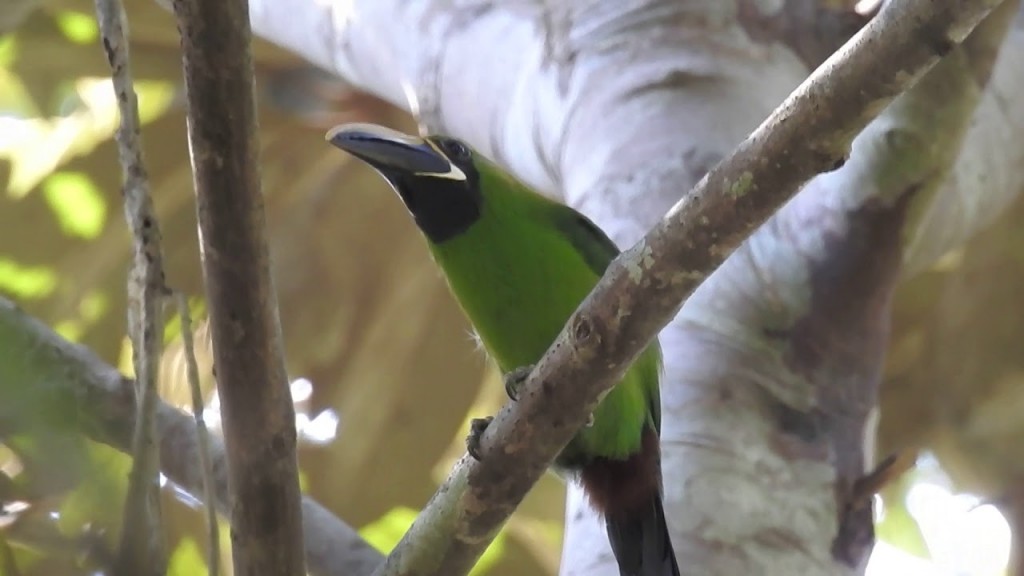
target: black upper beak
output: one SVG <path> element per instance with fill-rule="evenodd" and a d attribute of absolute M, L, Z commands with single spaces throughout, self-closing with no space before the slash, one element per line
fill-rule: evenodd
<path fill-rule="evenodd" d="M 379 125 L 360 123 L 338 125 L 327 132 L 326 139 L 333 145 L 354 155 L 385 174 L 403 173 L 408 175 L 421 174 L 445 174 L 451 170 L 450 161 L 422 138 L 405 134 Z"/>

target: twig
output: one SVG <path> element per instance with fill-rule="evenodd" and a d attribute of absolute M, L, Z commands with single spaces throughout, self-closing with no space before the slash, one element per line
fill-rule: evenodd
<path fill-rule="evenodd" d="M 46 425 L 63 431 L 70 428 L 127 453 L 131 446 L 136 393 L 133 381 L 125 378 L 113 367 L 105 363 L 87 348 L 68 342 L 43 323 L 19 310 L 11 301 L 0 297 L 0 347 L 5 353 L 5 361 L 0 363 L 0 406 L 6 414 L 32 413 L 34 418 L 47 417 Z M 365 576 L 378 566 L 383 557 L 351 528 L 311 498 L 305 497 L 302 502 L 307 560 L 311 576 Z M 158 400 L 156 415 L 161 442 L 161 470 L 172 481 L 194 495 L 202 495 L 202 475 L 199 465 L 199 443 L 194 417 Z M 214 504 L 221 514 L 230 512 L 224 443 L 218 435 L 209 437 L 213 477 Z"/>
<path fill-rule="evenodd" d="M 886 458 L 871 471 L 857 480 L 851 488 L 850 504 L 854 507 L 861 507 L 870 504 L 872 498 L 887 486 L 901 477 L 915 466 L 918 454 L 913 449 L 892 454 Z"/>
<path fill-rule="evenodd" d="M 218 391 L 221 399 L 232 501 L 231 520 L 234 574 L 305 575 L 296 447 L 295 415 L 288 386 L 275 291 L 271 280 L 262 193 L 258 173 L 258 147 L 248 6 L 245 0 L 214 2 L 199 0 L 175 0 L 173 6 L 181 36 L 188 111 L 188 120 L 207 297 L 209 303 Z"/>
<path fill-rule="evenodd" d="M 128 328 L 133 347 L 133 361 L 139 395 L 135 431 L 132 446 L 133 467 L 130 474 L 115 573 L 123 575 L 160 575 L 166 572 L 167 559 L 164 547 L 159 496 L 159 446 L 154 415 L 158 398 L 157 382 L 163 335 L 162 301 L 165 289 L 159 227 L 149 192 L 148 176 L 143 159 L 137 98 L 132 85 L 128 43 L 125 32 L 126 22 L 120 0 L 96 0 L 97 15 L 104 51 L 112 71 L 112 81 L 120 112 L 120 123 L 116 136 L 124 178 L 125 215 L 133 236 L 134 258 L 128 281 Z"/>
<path fill-rule="evenodd" d="M 718 165 L 635 246 L 616 259 L 532 373 L 518 402 L 504 406 L 482 437 L 482 463 L 463 457 L 376 575 L 466 574 L 520 501 L 594 408 L 600 396 L 619 379 L 634 358 L 673 316 L 690 293 L 752 232 L 814 175 L 842 165 L 852 140 L 865 125 L 969 33 L 997 0 L 978 0 L 947 3 L 908 0 L 891 4 L 843 48 L 809 77 L 740 147 Z"/>
<path fill-rule="evenodd" d="M 810 260 L 811 305 L 801 311 L 802 318 L 788 332 L 787 348 L 796 360 L 787 363 L 801 375 L 792 380 L 812 384 L 815 392 L 815 409 L 831 439 L 836 481 L 830 499 L 837 495 L 838 526 L 831 543 L 832 558 L 848 566 L 863 566 L 875 544 L 872 498 L 883 486 L 914 466 L 916 454 L 910 450 L 891 455 L 870 472 L 864 472 L 865 448 L 863 430 L 873 430 L 868 423 L 871 408 L 877 403 L 891 313 L 888 303 L 903 272 L 910 232 L 928 224 L 910 219 L 916 207 L 932 202 L 953 169 L 982 96 L 994 56 L 1008 28 L 1006 15 L 1017 13 L 1010 0 L 989 13 L 962 44 L 954 49 L 887 109 L 885 115 L 858 135 L 857 153 L 830 185 L 839 189 L 831 194 L 829 183 L 803 192 L 790 206 L 807 218 L 807 204 L 829 204 L 828 195 L 839 201 L 846 222 L 841 226 L 824 227 L 814 239 L 804 238 L 802 246 L 825 245 L 827 258 Z M 823 216 L 823 221 L 837 221 L 837 216 Z M 857 358 L 856 367 L 851 369 L 851 358 Z"/>
<path fill-rule="evenodd" d="M 180 318 L 187 372 L 187 378 L 191 392 L 192 408 L 196 431 L 198 452 L 201 469 L 203 498 L 206 514 L 206 525 L 208 533 L 208 576 L 219 576 L 220 561 L 219 530 L 213 488 L 213 471 L 210 455 L 210 439 L 203 415 L 205 407 L 199 381 L 198 364 L 196 360 L 191 319 L 187 298 L 183 292 L 176 292 L 175 297 Z"/>

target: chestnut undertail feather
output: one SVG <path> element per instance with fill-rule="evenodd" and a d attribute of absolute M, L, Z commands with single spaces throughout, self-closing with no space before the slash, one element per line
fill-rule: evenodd
<path fill-rule="evenodd" d="M 581 482 L 593 506 L 605 519 L 608 536 L 622 576 L 676 576 L 680 574 L 671 543 L 661 499 L 659 437 L 653 429 L 648 429 L 643 435 L 641 451 L 624 460 L 617 460 L 600 457 L 592 459 L 581 471 Z"/>

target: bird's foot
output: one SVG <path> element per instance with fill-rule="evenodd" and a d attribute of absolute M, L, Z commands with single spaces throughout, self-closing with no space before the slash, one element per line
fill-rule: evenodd
<path fill-rule="evenodd" d="M 503 375 L 504 386 L 508 397 L 514 401 L 517 401 L 522 387 L 535 367 L 533 364 L 516 368 L 509 372 Z"/>
<path fill-rule="evenodd" d="M 590 413 L 585 424 L 585 428 L 589 428 L 593 427 L 595 421 L 593 413 Z"/>
<path fill-rule="evenodd" d="M 466 447 L 469 454 L 477 461 L 481 461 L 482 457 L 480 452 L 482 435 L 493 420 L 493 416 L 489 416 L 484 418 L 475 418 L 471 420 L 470 427 L 470 431 L 466 438 Z"/>

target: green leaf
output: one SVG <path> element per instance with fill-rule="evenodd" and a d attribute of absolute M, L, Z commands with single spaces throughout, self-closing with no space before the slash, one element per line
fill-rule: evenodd
<path fill-rule="evenodd" d="M 69 235 L 90 239 L 97 237 L 105 225 L 107 216 L 107 207 L 103 196 L 88 174 L 80 172 L 58 172 L 49 176 L 43 183 L 43 191 L 46 202 L 57 218 L 63 231 Z"/>
<path fill-rule="evenodd" d="M 167 576 L 202 576 L 209 573 L 208 567 L 202 553 L 194 539 L 190 537 L 186 537 L 181 540 L 169 559 L 169 563 Z"/>
<path fill-rule="evenodd" d="M 99 145 L 109 140 L 114 134 L 119 124 L 119 115 L 116 96 L 109 77 L 82 77 L 70 82 L 74 93 L 71 99 L 71 109 L 57 117 L 4 118 L 3 129 L 0 133 L 0 158 L 5 158 L 11 163 L 7 189 L 8 195 L 17 199 L 25 196 L 49 175 L 69 160 L 90 153 Z M 138 96 L 140 121 L 145 124 L 163 115 L 173 102 L 176 87 L 170 82 L 152 81 L 139 81 L 134 84 Z"/>
<path fill-rule="evenodd" d="M 51 294 L 57 286 L 58 277 L 52 269 L 44 266 L 26 266 L 9 259 L 0 257 L 0 292 L 5 292 L 17 298 L 28 300 L 42 298 Z"/>
<path fill-rule="evenodd" d="M 397 544 L 416 518 L 418 512 L 406 507 L 397 507 L 392 509 L 375 521 L 363 527 L 358 533 L 372 546 L 382 553 L 387 554 Z"/>
<path fill-rule="evenodd" d="M 920 528 L 915 520 L 908 512 L 905 506 L 901 504 L 894 508 L 888 508 L 884 518 L 876 527 L 877 536 L 892 545 L 912 555 L 926 559 L 930 558 L 930 554 Z"/>
<path fill-rule="evenodd" d="M 104 315 L 109 307 L 109 298 L 103 293 L 94 291 L 83 297 L 78 306 L 78 314 L 71 318 L 65 319 L 55 324 L 54 330 L 68 341 L 78 342 L 84 332 Z"/>
<path fill-rule="evenodd" d="M 931 555 L 923 534 L 917 521 L 909 512 L 906 506 L 906 499 L 910 489 L 920 480 L 920 470 L 915 470 L 910 473 L 906 474 L 883 493 L 884 508 L 885 512 L 881 521 L 876 524 L 876 534 L 878 538 L 910 554 L 925 559 L 930 559 Z"/>
<path fill-rule="evenodd" d="M 358 533 L 372 546 L 383 554 L 389 553 L 398 543 L 416 519 L 418 512 L 406 507 L 396 507 L 374 522 L 363 527 Z M 489 571 L 501 558 L 505 551 L 505 533 L 503 529 L 485 551 L 470 573 L 471 576 L 481 576 Z"/>
<path fill-rule="evenodd" d="M 174 101 L 177 89 L 174 83 L 154 81 L 136 81 L 135 88 L 138 99 L 140 122 L 146 124 L 157 119 L 166 112 Z"/>
<path fill-rule="evenodd" d="M 18 45 L 15 35 L 9 34 L 0 39 L 0 67 L 6 68 L 15 62 L 18 55 Z"/>
<path fill-rule="evenodd" d="M 7 132 L 9 126 L 18 126 L 21 118 L 30 117 L 39 114 L 37 105 L 22 79 L 15 73 L 5 68 L 2 62 L 6 57 L 6 53 L 13 53 L 13 43 L 8 39 L 0 40 L 0 114 L 5 115 L 3 132 L 0 136 L 0 142 L 12 137 Z M 0 147 L 4 146 L 0 143 Z"/>
<path fill-rule="evenodd" d="M 206 316 L 205 300 L 202 297 L 194 296 L 188 298 L 188 307 L 193 331 L 195 331 L 199 325 L 202 318 Z M 181 317 L 176 312 L 167 319 L 164 328 L 164 344 L 167 345 L 181 337 Z"/>
<path fill-rule="evenodd" d="M 471 571 L 469 576 L 481 576 L 485 574 L 499 562 L 505 552 L 505 533 L 503 529 L 484 552 L 480 559 Z"/>
<path fill-rule="evenodd" d="M 94 17 L 83 13 L 70 11 L 64 11 L 56 14 L 56 23 L 65 37 L 73 43 L 83 45 L 91 45 L 95 43 L 99 36 L 99 32 L 97 23 Z"/>
<path fill-rule="evenodd" d="M 106 445 L 90 442 L 88 446 L 88 464 L 81 483 L 71 492 L 61 505 L 59 522 L 62 532 L 68 535 L 78 535 L 87 525 L 104 530 L 107 541 L 112 547 L 117 544 L 116 538 L 120 525 L 128 477 L 131 467 L 131 458 Z"/>

